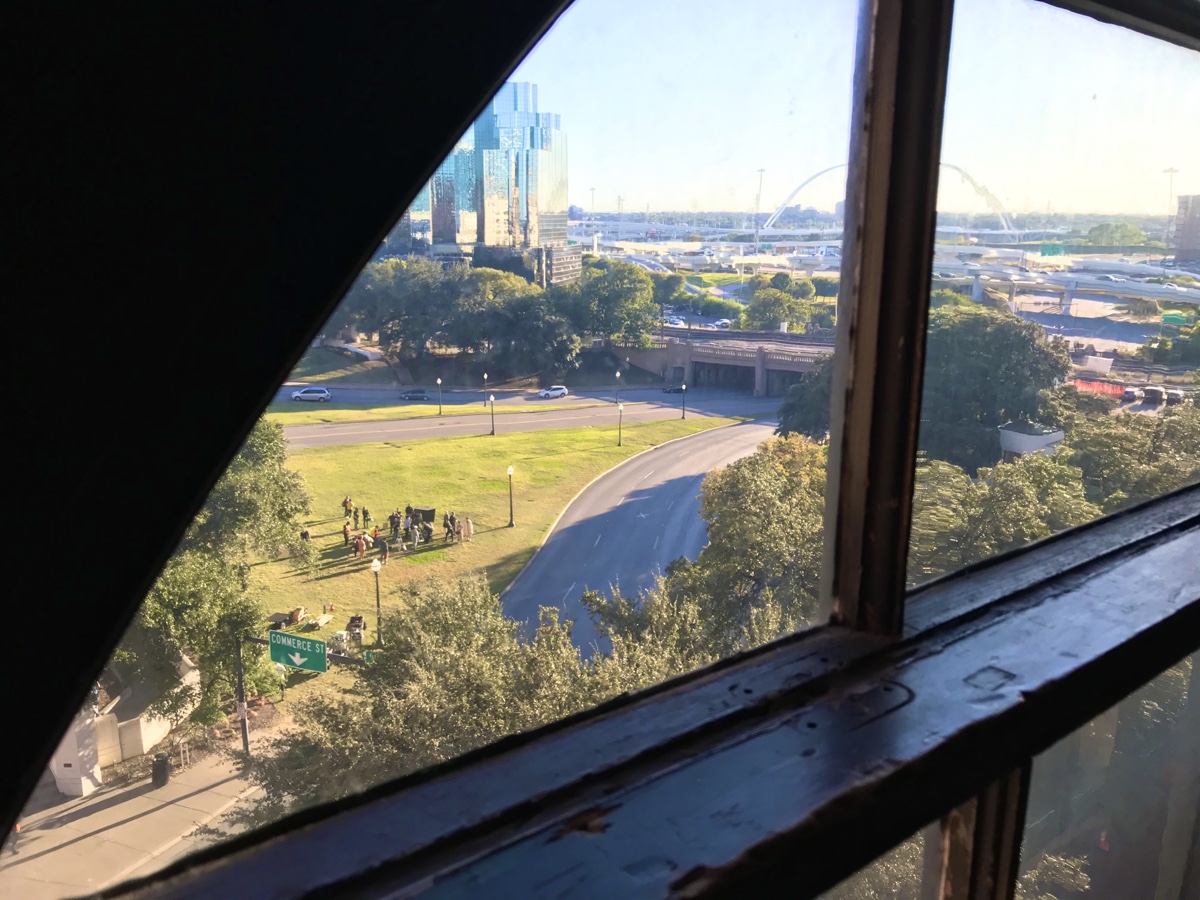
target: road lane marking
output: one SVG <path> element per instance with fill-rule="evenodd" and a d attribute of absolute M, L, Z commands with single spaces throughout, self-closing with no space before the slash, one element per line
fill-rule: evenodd
<path fill-rule="evenodd" d="M 651 470 L 644 475 L 643 475 L 641 479 L 638 479 L 640 480 L 638 481 L 643 480 L 653 473 L 654 470 Z"/>
<path fill-rule="evenodd" d="M 656 549 L 660 538 L 660 536 L 656 536 L 654 544 L 652 549 Z"/>
<path fill-rule="evenodd" d="M 577 582 L 572 582 L 572 583 L 565 592 L 560 603 L 564 603 L 568 596 L 570 594 L 576 583 Z"/>
<path fill-rule="evenodd" d="M 639 513 L 637 517 L 643 519 L 649 518 L 648 517 L 648 515 L 644 513 Z"/>
<path fill-rule="evenodd" d="M 594 544 L 594 547 L 598 546 L 599 543 L 602 536 L 603 535 L 598 535 L 598 536 Z"/>
<path fill-rule="evenodd" d="M 672 508 L 675 501 L 673 500 L 672 500 L 668 507 L 668 511 Z"/>

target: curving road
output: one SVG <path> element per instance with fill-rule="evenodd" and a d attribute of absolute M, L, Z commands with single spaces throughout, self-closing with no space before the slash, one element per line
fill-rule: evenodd
<path fill-rule="evenodd" d="M 706 526 L 699 516 L 699 489 L 705 474 L 751 454 L 760 443 L 772 435 L 776 422 L 756 421 L 720 428 L 678 440 L 650 450 L 607 472 L 583 491 L 568 507 L 542 547 L 501 598 L 508 616 L 535 624 L 539 606 L 558 606 L 564 618 L 574 621 L 573 639 L 587 657 L 600 642 L 578 598 L 588 588 L 609 593 L 610 584 L 618 583 L 626 596 L 652 585 L 655 576 L 680 555 L 694 559 L 707 542 Z"/>

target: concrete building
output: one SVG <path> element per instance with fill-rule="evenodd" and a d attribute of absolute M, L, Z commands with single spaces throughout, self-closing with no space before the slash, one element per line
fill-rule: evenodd
<path fill-rule="evenodd" d="M 1200 264 L 1200 195 L 1185 195 L 1177 197 L 1178 206 L 1174 230 L 1173 248 L 1176 264 Z"/>

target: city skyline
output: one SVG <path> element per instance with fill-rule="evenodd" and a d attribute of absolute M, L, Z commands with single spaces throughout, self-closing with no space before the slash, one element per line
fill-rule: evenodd
<path fill-rule="evenodd" d="M 591 209 L 591 188 L 596 187 L 596 211 L 616 212 L 618 196 L 630 215 L 646 211 L 755 211 L 759 167 L 765 170 L 759 210 L 768 215 L 808 176 L 847 160 L 857 3 L 802 4 L 763 0 L 739 8 L 723 2 L 576 0 L 509 79 L 538 83 L 545 106 L 561 114 L 563 131 L 571 136 L 569 203 Z M 1189 111 L 1200 109 L 1200 54 L 1028 0 L 965 0 L 956 8 L 942 158 L 966 170 L 1011 212 L 1098 213 L 1164 215 L 1168 212 L 1169 168 L 1175 168 L 1174 195 L 1200 193 L 1200 119 Z M 989 206 L 967 182 L 943 170 L 938 207 L 947 212 L 985 213 Z M 791 203 L 831 211 L 844 192 L 844 168 L 813 181 Z"/>

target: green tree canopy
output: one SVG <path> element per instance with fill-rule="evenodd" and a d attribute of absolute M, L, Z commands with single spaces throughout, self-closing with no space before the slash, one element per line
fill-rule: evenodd
<path fill-rule="evenodd" d="M 1004 311 L 973 307 L 941 307 L 930 312 L 926 349 L 919 446 L 929 457 L 949 461 L 970 471 L 979 466 L 992 464 L 999 458 L 998 427 L 1014 421 L 1034 420 L 1041 406 L 1041 393 L 1066 377 L 1070 362 L 1062 343 L 1051 343 L 1040 325 L 1020 319 Z"/>
<path fill-rule="evenodd" d="M 745 308 L 744 317 L 745 327 L 750 330 L 777 331 L 784 322 L 792 329 L 801 326 L 811 319 L 811 309 L 809 304 L 783 291 L 770 287 L 757 290 Z"/>
<path fill-rule="evenodd" d="M 309 500 L 301 476 L 286 465 L 286 444 L 281 427 L 261 419 L 216 485 L 147 595 L 114 656 L 112 670 L 124 684 L 138 683 L 154 698 L 153 709 L 176 720 L 195 703 L 200 703 L 193 717 L 203 721 L 216 717 L 219 698 L 232 690 L 236 637 L 254 629 L 261 620 L 261 610 L 249 591 L 249 566 L 253 559 L 290 555 L 299 566 L 311 563 L 314 553 L 311 543 L 300 540 L 300 517 L 309 511 Z M 184 655 L 199 667 L 199 687 L 180 682 L 181 665 Z M 250 672 L 260 678 L 266 674 L 255 665 L 261 655 L 256 648 L 247 650 Z"/>
<path fill-rule="evenodd" d="M 589 312 L 592 332 L 610 341 L 618 341 L 627 346 L 643 346 L 648 344 L 657 320 L 657 307 L 653 298 L 653 285 L 649 276 L 639 266 L 621 261 L 613 261 L 607 270 L 599 273 L 586 273 L 581 288 L 582 296 Z"/>
<path fill-rule="evenodd" d="M 775 433 L 784 436 L 798 434 L 817 440 L 822 439 L 830 426 L 830 408 L 834 360 L 830 355 L 823 358 L 809 371 L 802 374 L 798 382 L 789 387 L 779 410 L 779 424 Z"/>
<path fill-rule="evenodd" d="M 1088 232 L 1088 242 L 1094 245 L 1107 246 L 1137 246 L 1146 243 L 1146 234 L 1139 229 L 1125 223 L 1105 223 L 1090 228 Z"/>

